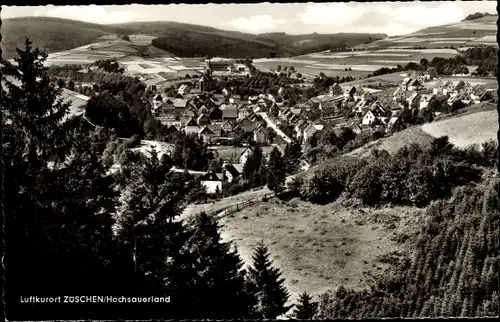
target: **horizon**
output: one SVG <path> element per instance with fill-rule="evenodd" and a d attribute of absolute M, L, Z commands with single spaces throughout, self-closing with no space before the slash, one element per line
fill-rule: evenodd
<path fill-rule="evenodd" d="M 468 15 L 478 12 L 497 15 L 496 8 L 496 1 L 441 1 L 437 2 L 408 2 L 340 3 L 246 4 L 201 4 L 139 5 L 135 4 L 103 6 L 92 5 L 84 6 L 2 6 L 1 19 L 39 17 L 58 18 L 105 25 L 132 23 L 170 22 L 190 24 L 231 31 L 254 34 L 273 33 L 285 33 L 290 35 L 356 33 L 385 34 L 389 36 L 409 34 L 426 28 L 460 22 Z M 211 9 L 212 20 L 206 19 L 206 12 Z"/>

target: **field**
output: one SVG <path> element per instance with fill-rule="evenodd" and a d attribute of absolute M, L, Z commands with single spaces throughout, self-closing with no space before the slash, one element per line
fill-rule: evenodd
<path fill-rule="evenodd" d="M 249 264 L 255 245 L 262 240 L 270 250 L 274 264 L 282 269 L 286 285 L 292 296 L 292 300 L 296 299 L 298 293 L 305 291 L 315 294 L 334 289 L 341 285 L 358 289 L 364 287 L 374 276 L 383 271 L 386 266 L 378 261 L 378 257 L 394 250 L 405 251 L 390 239 L 401 230 L 408 231 L 422 219 L 421 210 L 409 208 L 382 209 L 378 210 L 364 209 L 347 209 L 335 204 L 323 206 L 314 205 L 294 199 L 289 202 L 272 199 L 220 219 L 225 240 L 234 240 L 245 263 Z"/>
<path fill-rule="evenodd" d="M 427 28 L 405 36 L 390 37 L 367 44 L 358 45 L 354 48 L 367 50 L 385 48 L 412 48 L 416 46 L 427 48 L 436 48 L 440 50 L 445 47 L 465 47 L 480 44 L 496 45 L 496 36 L 497 28 L 496 24 L 497 16 L 491 16 L 469 21 L 464 21 L 447 25 Z"/>
<path fill-rule="evenodd" d="M 452 118 L 426 124 L 422 125 L 422 130 L 432 136 L 437 137 L 446 135 L 449 136 L 450 142 L 459 147 L 464 147 L 473 144 L 480 144 L 485 141 L 490 140 L 496 140 L 499 127 L 498 120 L 498 114 L 496 110 L 490 110 L 467 115 L 459 116 Z"/>
<path fill-rule="evenodd" d="M 262 70 L 276 69 L 278 65 L 285 66 L 292 66 L 298 71 L 304 74 L 315 76 L 322 72 L 329 76 L 351 76 L 356 78 L 365 77 L 376 70 L 385 67 L 393 68 L 399 65 L 405 65 L 410 62 L 414 62 L 418 63 L 423 58 L 430 60 L 437 56 L 446 58 L 453 57 L 460 53 L 454 49 L 379 49 L 381 50 L 338 52 L 333 53 L 325 52 L 308 54 L 292 58 L 281 58 L 259 59 L 254 60 L 254 65 L 258 68 Z M 352 68 L 347 72 L 345 68 Z"/>
<path fill-rule="evenodd" d="M 178 58 L 164 51 L 154 47 L 149 44 L 154 37 L 151 36 L 138 34 L 139 35 L 130 35 L 130 41 L 126 41 L 119 38 L 115 35 L 106 35 L 97 40 L 101 40 L 100 41 L 64 51 L 49 54 L 46 64 L 51 65 L 80 64 L 90 64 L 98 60 L 115 59 L 126 69 L 127 74 L 137 76 L 151 74 L 165 74 L 167 79 L 182 77 L 188 73 L 192 73 L 204 69 L 204 63 L 198 58 Z"/>

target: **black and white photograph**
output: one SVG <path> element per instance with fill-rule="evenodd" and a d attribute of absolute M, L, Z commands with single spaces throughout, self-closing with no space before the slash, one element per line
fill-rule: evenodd
<path fill-rule="evenodd" d="M 498 81 L 497 1 L 412 1 L 406 2 L 231 3 L 84 5 L 1 5 L 2 208 L 4 217 L 3 290 L 4 313 L 7 321 L 102 320 L 320 320 L 343 319 L 495 317 L 500 316 L 500 177 Z"/>

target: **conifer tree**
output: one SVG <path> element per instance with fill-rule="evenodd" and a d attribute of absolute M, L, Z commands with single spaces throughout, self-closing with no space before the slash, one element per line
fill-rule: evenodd
<path fill-rule="evenodd" d="M 275 147 L 271 152 L 269 159 L 268 165 L 266 168 L 266 177 L 267 185 L 270 189 L 276 193 L 283 192 L 286 175 L 285 170 L 285 166 L 280 151 Z"/>
<path fill-rule="evenodd" d="M 246 289 L 245 280 L 245 272 L 242 261 L 232 243 L 222 241 L 219 226 L 215 219 L 203 213 L 196 216 L 193 222 L 194 227 L 190 232 L 190 238 L 188 242 L 189 252 L 191 253 L 193 266 L 191 287 L 186 302 L 190 303 L 190 307 L 186 309 L 186 316 L 193 318 L 206 319 L 227 319 L 246 318 L 250 317 L 252 310 L 252 299 Z"/>
<path fill-rule="evenodd" d="M 300 295 L 299 299 L 299 303 L 296 307 L 294 311 L 294 314 L 297 319 L 304 320 L 309 320 L 314 318 L 317 313 L 318 306 L 318 302 L 313 302 L 311 296 L 305 292 Z"/>
<path fill-rule="evenodd" d="M 261 241 L 256 248 L 252 260 L 252 265 L 248 270 L 248 288 L 252 295 L 256 297 L 257 302 L 254 308 L 254 313 L 256 318 L 265 319 L 274 319 L 288 311 L 292 307 L 286 305 L 289 297 L 289 294 L 284 285 L 284 280 L 281 276 L 282 274 L 279 269 L 273 267 L 267 247 Z"/>

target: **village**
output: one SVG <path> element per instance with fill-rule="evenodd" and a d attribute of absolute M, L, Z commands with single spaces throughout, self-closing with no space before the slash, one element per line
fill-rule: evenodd
<path fill-rule="evenodd" d="M 231 183 L 234 179 L 242 176 L 245 163 L 255 144 L 259 144 L 267 157 L 272 148 L 276 147 L 283 153 L 286 145 L 294 141 L 300 144 L 304 153 L 311 138 L 330 128 L 337 132 L 348 129 L 357 134 L 363 134 L 377 138 L 388 136 L 409 126 L 408 117 L 419 116 L 420 120 L 431 121 L 435 117 L 472 105 L 493 100 L 496 93 L 479 84 L 472 85 L 466 80 L 453 81 L 440 78 L 435 72 L 409 71 L 401 75 L 403 79 L 400 83 L 381 90 L 372 88 L 367 84 L 354 85 L 334 83 L 322 94 L 300 103 L 292 102 L 287 99 L 284 86 L 279 86 L 275 93 L 258 87 L 249 95 L 238 93 L 234 87 L 225 87 L 218 94 L 214 86 L 217 79 L 234 77 L 242 79 L 250 78 L 252 64 L 234 61 L 234 59 L 206 59 L 205 69 L 183 81 L 173 90 L 174 85 L 159 75 L 150 74 L 139 77 L 147 89 L 146 99 L 152 115 L 164 125 L 171 135 L 194 135 L 206 142 L 224 161 L 222 173 L 172 168 L 172 171 L 186 171 L 198 178 L 209 194 L 222 193 L 224 183 Z M 83 114 L 88 97 L 64 88 L 63 95 L 65 99 L 72 102 L 72 113 L 76 115 Z M 172 153 L 172 144 L 143 140 L 140 147 L 132 149 L 143 153 L 153 147 L 163 153 Z M 299 161 L 301 170 L 308 170 L 312 165 L 312 161 L 304 157 Z M 302 79 L 302 87 L 311 85 Z M 298 73 L 288 72 L 288 77 Z M 280 67 L 274 73 L 280 75 Z M 91 84 L 79 84 L 84 87 Z"/>
<path fill-rule="evenodd" d="M 315 97 L 304 104 L 289 106 L 282 96 L 283 88 L 279 88 L 276 95 L 266 93 L 245 97 L 233 94 L 233 88 L 224 88 L 221 94 L 213 94 L 211 83 L 215 77 L 232 73 L 248 74 L 248 67 L 242 64 L 235 64 L 233 60 L 223 60 L 216 63 L 207 63 L 207 67 L 197 80 L 197 86 L 180 85 L 174 96 L 167 96 L 166 89 L 161 83 L 149 84 L 152 112 L 173 133 L 177 132 L 184 135 L 196 135 L 212 146 L 215 150 L 223 146 L 233 146 L 237 135 L 241 134 L 248 139 L 241 142 L 242 147 L 234 147 L 234 153 L 224 155 L 224 173 L 217 173 L 189 171 L 200 178 L 208 193 L 222 191 L 223 182 L 231 182 L 234 178 L 242 175 L 242 169 L 254 143 L 266 147 L 277 146 L 282 152 L 285 145 L 296 139 L 304 149 L 311 137 L 329 127 L 339 131 L 347 127 L 357 134 L 378 132 L 387 135 L 405 128 L 402 115 L 405 108 L 412 115 L 422 115 L 427 111 L 429 103 L 438 98 L 444 99 L 447 104 L 438 104 L 431 113 L 433 117 L 449 112 L 452 106 L 460 105 L 464 106 L 492 100 L 494 93 L 486 89 L 480 84 L 473 86 L 467 81 L 445 81 L 427 72 L 409 72 L 395 90 L 389 90 L 392 95 L 386 95 L 388 91 L 380 91 L 358 85 L 341 85 L 337 83 L 331 86 L 326 94 Z M 314 120 L 309 120 L 306 114 L 312 110 L 320 111 L 321 118 Z M 312 165 L 306 159 L 300 161 L 302 171 L 307 169 Z M 287 135 L 281 130 L 284 126 L 293 128 L 293 136 Z"/>

